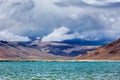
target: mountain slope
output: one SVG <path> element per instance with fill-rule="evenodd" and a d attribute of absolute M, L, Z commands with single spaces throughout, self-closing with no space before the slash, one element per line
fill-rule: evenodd
<path fill-rule="evenodd" d="M 72 59 L 74 55 L 75 56 L 78 56 L 76 55 L 82 54 L 88 51 L 92 50 L 96 48 L 96 46 L 81 46 L 68 44 L 53 42 L 44 42 L 36 41 L 29 43 L 24 43 L 14 42 L 0 41 L 0 60 L 59 60 Z"/>
<path fill-rule="evenodd" d="M 41 42 L 36 40 L 36 41 L 33 42 L 29 45 L 35 46 L 42 51 L 56 55 L 64 56 L 68 56 L 72 57 L 77 56 L 80 54 L 83 54 L 87 52 L 88 51 L 90 51 L 95 49 L 97 49 L 95 48 L 99 46 L 82 46 L 70 44 L 65 43 L 53 42 Z"/>
<path fill-rule="evenodd" d="M 44 60 L 42 59 L 46 60 L 50 60 L 54 59 L 52 60 L 59 59 L 69 59 L 69 57 L 56 56 L 56 55 L 45 53 L 47 52 L 40 51 L 40 50 L 35 48 L 35 47 L 28 45 L 22 45 L 16 42 L 11 42 L 1 41 L 0 44 L 0 60 L 35 60 L 33 59 L 38 60 Z"/>
<path fill-rule="evenodd" d="M 81 59 L 80 60 L 82 59 L 83 61 L 83 59 L 88 60 L 120 60 L 120 39 L 117 40 L 111 43 L 98 48 L 96 50 L 85 53 L 87 54 L 77 56 L 77 57 L 74 58 L 77 60 Z"/>

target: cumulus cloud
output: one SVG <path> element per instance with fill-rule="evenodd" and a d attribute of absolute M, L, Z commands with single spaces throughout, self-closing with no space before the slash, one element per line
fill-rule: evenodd
<path fill-rule="evenodd" d="M 30 37 L 32 39 L 37 37 L 37 39 L 41 39 L 39 38 L 43 37 L 43 41 L 48 40 L 44 38 L 51 36 L 56 37 L 57 41 L 61 41 L 61 40 L 77 38 L 81 39 L 96 40 L 100 39 L 109 38 L 114 39 L 119 38 L 120 31 L 120 23 L 119 25 L 120 19 L 120 10 L 119 12 L 120 5 L 120 1 L 118 0 L 0 0 L 0 31 L 7 31 L 15 35 L 24 36 Z M 56 26 L 66 26 L 61 34 L 59 33 L 58 37 L 53 34 L 53 32 L 56 33 L 55 30 L 59 30 L 60 29 Z M 48 41 L 56 41 L 52 39 Z M 60 37 L 60 40 L 57 39 Z M 2 36 L 1 39 L 3 39 Z M 111 10 L 112 8 L 112 12 Z"/>
<path fill-rule="evenodd" d="M 62 41 L 67 39 L 71 39 L 75 38 L 74 34 L 66 34 L 71 31 L 66 27 L 61 27 L 54 30 L 54 31 L 46 36 L 43 37 L 41 41 L 45 42 L 46 41 Z"/>
<path fill-rule="evenodd" d="M 7 31 L 0 31 L 0 40 L 11 41 L 30 41 L 30 39 L 28 37 L 24 36 L 22 36 L 16 35 Z"/>
<path fill-rule="evenodd" d="M 54 29 L 54 31 L 52 33 L 48 34 L 48 35 L 43 37 L 41 40 L 42 42 L 49 42 L 49 41 L 64 41 L 64 40 L 71 40 L 71 39 L 75 39 L 78 38 L 78 39 L 88 40 L 89 41 L 89 40 L 91 41 L 92 40 L 92 41 L 99 40 L 98 36 L 97 38 L 94 38 L 94 37 L 90 36 L 88 34 L 82 34 L 82 33 L 80 34 L 78 32 L 71 32 L 71 30 L 69 28 L 63 26 L 56 29 Z M 71 32 L 71 33 L 70 32 Z"/>
<path fill-rule="evenodd" d="M 83 32 L 81 33 L 88 34 L 90 36 L 98 38 L 97 37 L 97 36 L 101 36 L 101 39 L 109 38 L 110 39 L 115 39 L 119 38 L 120 29 L 119 25 L 120 26 L 119 22 L 120 12 L 118 9 L 120 8 L 120 1 L 118 0 L 110 1 L 112 0 L 101 0 L 103 1 L 97 0 L 70 0 L 72 1 L 66 0 L 59 0 L 61 1 L 56 3 L 56 4 L 58 7 L 67 8 L 73 7 L 78 9 L 79 12 L 81 9 L 81 12 L 75 13 L 71 14 L 70 19 L 71 17 L 72 21 L 69 20 L 69 23 L 73 24 L 71 25 L 77 28 L 76 29 L 79 33 Z M 111 11 L 112 8 L 112 13 Z M 73 21 L 74 20 L 76 21 Z"/>
<path fill-rule="evenodd" d="M 11 0 L 13 1 L 9 0 L 2 0 L 1 4 L 0 5 L 0 30 L 8 30 L 8 31 L 13 33 L 16 34 L 23 35 L 25 31 L 26 32 L 31 30 L 31 28 L 35 25 L 33 25 L 34 23 L 32 22 L 33 18 L 32 15 L 33 17 L 32 11 L 34 7 L 34 2 L 31 0 L 21 0 L 23 1 L 19 0 Z"/>
<path fill-rule="evenodd" d="M 57 23 L 59 22 L 56 22 L 61 20 L 57 18 L 59 17 L 57 16 L 64 17 L 60 12 L 61 12 L 60 9 L 55 6 L 54 3 L 57 0 L 44 0 L 46 1 L 42 0 L 11 0 L 13 1 L 9 0 L 1 0 L 0 5 L 0 31 L 2 30 L 6 30 L 15 34 L 20 35 L 28 36 L 34 38 L 37 36 L 42 36 L 48 33 L 54 29 L 55 28 L 57 28 L 53 26 L 56 26 L 62 23 Z M 45 29 L 48 27 L 50 27 L 49 29 Z"/>

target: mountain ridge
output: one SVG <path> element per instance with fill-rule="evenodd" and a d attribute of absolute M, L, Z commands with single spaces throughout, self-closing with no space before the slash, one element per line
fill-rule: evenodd
<path fill-rule="evenodd" d="M 74 58 L 76 60 L 120 60 L 120 39 L 117 40 L 109 44 L 107 44 L 103 46 L 99 47 L 96 49 L 92 51 L 87 52 L 86 54 L 80 55 Z"/>
<path fill-rule="evenodd" d="M 13 42 L 7 41 L 0 41 L 0 60 L 69 60 L 73 58 L 73 57 L 78 55 L 81 54 L 86 53 L 84 52 L 89 51 L 94 49 L 98 46 L 84 46 L 74 45 L 62 43 L 52 42 L 40 42 L 39 40 L 35 40 L 35 41 L 28 43 Z"/>

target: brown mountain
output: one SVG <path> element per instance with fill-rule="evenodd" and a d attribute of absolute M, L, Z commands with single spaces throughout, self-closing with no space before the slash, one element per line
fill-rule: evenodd
<path fill-rule="evenodd" d="M 46 52 L 42 51 L 39 49 L 31 45 L 24 45 L 16 42 L 12 42 L 0 41 L 0 60 L 14 60 L 12 61 L 16 60 L 20 61 L 18 60 L 49 60 L 64 59 L 62 60 L 67 59 L 71 58 L 70 57 L 66 57 L 57 55 L 50 54 Z"/>
<path fill-rule="evenodd" d="M 75 57 L 75 60 L 120 60 L 120 39 L 117 40 L 111 43 L 98 48 L 96 50 L 90 51 L 83 55 L 78 55 L 80 56 Z"/>
<path fill-rule="evenodd" d="M 4 41 L 0 41 L 0 60 L 64 60 L 68 59 L 67 60 L 71 59 L 75 56 L 79 55 L 80 54 L 86 53 L 88 51 L 92 50 L 96 48 L 96 46 L 82 46 L 67 44 L 63 43 L 51 42 L 45 42 L 35 41 L 30 43 L 26 43 L 12 42 Z"/>
<path fill-rule="evenodd" d="M 75 57 L 73 56 L 78 56 L 79 54 L 83 54 L 87 52 L 88 51 L 90 51 L 95 49 L 97 49 L 95 48 L 99 46 L 83 46 L 77 45 L 73 44 L 75 45 L 71 44 L 64 43 L 54 42 L 41 42 L 36 40 L 36 41 L 33 42 L 29 45 L 36 46 L 36 48 L 40 49 L 42 51 L 56 55 L 64 56 Z"/>

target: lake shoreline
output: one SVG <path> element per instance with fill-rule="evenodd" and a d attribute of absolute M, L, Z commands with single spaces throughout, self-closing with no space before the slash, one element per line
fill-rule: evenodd
<path fill-rule="evenodd" d="M 0 60 L 0 62 L 120 62 L 120 60 Z"/>

